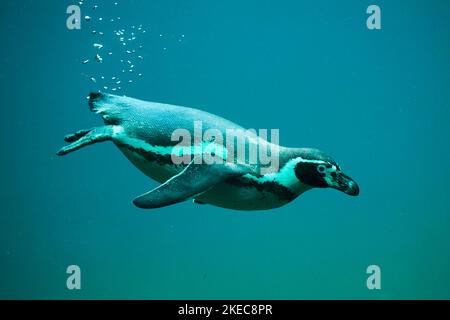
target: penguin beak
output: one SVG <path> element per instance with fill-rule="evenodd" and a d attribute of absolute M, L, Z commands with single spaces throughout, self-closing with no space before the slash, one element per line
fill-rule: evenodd
<path fill-rule="evenodd" d="M 357 183 L 351 178 L 342 172 L 338 171 L 336 176 L 334 179 L 333 184 L 331 187 L 341 191 L 349 195 L 353 196 L 357 196 L 359 193 L 359 187 Z"/>

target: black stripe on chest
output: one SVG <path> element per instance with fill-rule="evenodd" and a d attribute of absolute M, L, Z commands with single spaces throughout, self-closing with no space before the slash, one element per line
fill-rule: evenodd
<path fill-rule="evenodd" d="M 239 187 L 248 188 L 254 188 L 261 192 L 267 192 L 271 193 L 275 195 L 282 201 L 289 201 L 293 200 L 296 196 L 293 192 L 286 187 L 275 181 L 269 181 L 259 182 L 255 180 L 243 177 L 236 178 L 232 178 L 226 181 L 226 183 Z"/>
<path fill-rule="evenodd" d="M 128 149 L 129 150 L 133 152 L 138 154 L 147 160 L 147 161 L 161 165 L 166 165 L 179 166 L 183 167 L 184 165 L 180 164 L 178 165 L 173 163 L 172 159 L 171 154 L 161 154 L 143 149 L 144 148 L 137 148 L 125 143 L 116 142 L 117 146 Z"/>

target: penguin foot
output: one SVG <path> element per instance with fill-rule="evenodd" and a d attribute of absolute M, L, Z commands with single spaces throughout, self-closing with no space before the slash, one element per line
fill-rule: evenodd
<path fill-rule="evenodd" d="M 70 134 L 64 137 L 64 140 L 69 143 L 74 142 L 78 140 L 82 137 L 84 136 L 93 130 L 93 128 L 89 129 L 85 129 L 77 131 L 76 133 Z"/>
<path fill-rule="evenodd" d="M 62 148 L 56 153 L 58 156 L 62 156 L 79 149 L 85 146 L 93 144 L 99 142 L 107 141 L 112 139 L 113 130 L 112 126 L 104 126 L 85 130 L 81 130 L 73 134 L 67 135 L 64 140 L 70 144 Z"/>

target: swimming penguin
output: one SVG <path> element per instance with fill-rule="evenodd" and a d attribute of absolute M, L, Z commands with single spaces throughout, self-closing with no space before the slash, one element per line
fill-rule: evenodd
<path fill-rule="evenodd" d="M 310 148 L 289 148 L 275 145 L 259 137 L 245 139 L 246 148 L 255 145 L 269 147 L 278 153 L 278 167 L 276 171 L 263 173 L 259 163 L 245 163 L 245 161 L 234 161 L 236 156 L 220 148 L 219 143 L 213 139 L 202 143 L 207 144 L 206 148 L 197 148 L 192 144 L 174 151 L 179 141 L 174 141 L 172 133 L 181 128 L 192 135 L 195 122 L 201 121 L 204 130 L 213 129 L 223 133 L 229 129 L 244 129 L 236 124 L 220 117 L 200 110 L 184 107 L 144 101 L 127 97 L 101 93 L 91 93 L 88 98 L 91 111 L 101 114 L 105 125 L 85 130 L 81 130 L 64 138 L 69 143 L 56 153 L 61 156 L 97 142 L 112 141 L 135 166 L 149 177 L 161 183 L 158 187 L 134 199 L 133 203 L 140 208 L 159 208 L 191 199 L 198 204 L 209 204 L 220 207 L 238 210 L 262 210 L 280 207 L 290 202 L 304 192 L 313 188 L 334 188 L 352 196 L 359 195 L 359 188 L 356 182 L 343 173 L 339 165 L 329 156 L 319 150 Z M 198 161 L 206 149 L 218 151 L 218 155 L 227 161 L 215 162 Z M 174 152 L 181 156 L 188 156 L 191 161 L 179 162 L 174 161 Z M 215 148 L 207 149 L 212 144 Z"/>

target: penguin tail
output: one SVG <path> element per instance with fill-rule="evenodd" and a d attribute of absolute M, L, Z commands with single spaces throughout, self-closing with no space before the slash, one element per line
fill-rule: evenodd
<path fill-rule="evenodd" d="M 116 102 L 120 101 L 114 101 L 121 97 L 112 95 L 99 92 L 91 92 L 89 96 L 88 102 L 90 110 L 101 115 L 105 123 L 109 125 L 115 125 L 120 123 L 122 119 L 123 115 L 124 108 L 122 104 Z"/>
<path fill-rule="evenodd" d="M 98 111 L 100 103 L 105 100 L 106 96 L 106 95 L 100 92 L 92 92 L 89 94 L 88 103 L 91 111 L 96 112 Z"/>

